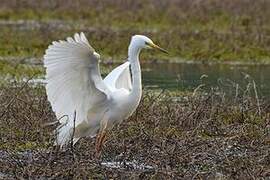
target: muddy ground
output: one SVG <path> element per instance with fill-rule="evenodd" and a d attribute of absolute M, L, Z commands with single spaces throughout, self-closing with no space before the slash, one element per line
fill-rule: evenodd
<path fill-rule="evenodd" d="M 62 151 L 53 146 L 55 127 L 47 125 L 56 119 L 47 101 L 43 86 L 32 87 L 27 83 L 22 84 L 14 83 L 1 88 L 0 111 L 1 120 L 0 127 L 1 138 L 0 153 L 0 178 L 43 179 L 83 179 L 87 178 L 94 179 L 124 179 L 128 178 L 145 179 L 253 179 L 270 177 L 270 158 L 269 151 L 270 147 L 269 102 L 263 99 L 257 99 L 253 92 L 257 92 L 251 81 L 245 89 L 239 90 L 235 96 L 230 95 L 217 86 L 211 90 L 199 89 L 193 93 L 179 96 L 168 92 L 153 92 L 145 90 L 140 106 L 133 116 L 112 130 L 105 145 L 100 159 L 96 159 L 94 153 L 95 138 L 83 138 L 72 148 Z"/>

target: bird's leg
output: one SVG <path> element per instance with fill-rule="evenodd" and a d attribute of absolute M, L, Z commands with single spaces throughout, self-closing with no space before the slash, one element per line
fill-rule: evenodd
<path fill-rule="evenodd" d="M 101 128 L 98 134 L 96 141 L 95 147 L 96 153 L 96 157 L 99 158 L 101 154 L 102 147 L 106 139 L 107 131 L 107 121 L 105 121 L 101 123 Z"/>
<path fill-rule="evenodd" d="M 100 157 L 102 148 L 104 143 L 106 139 L 106 136 L 107 132 L 105 131 L 101 133 L 98 140 L 97 139 L 96 146 L 96 157 L 99 158 Z"/>

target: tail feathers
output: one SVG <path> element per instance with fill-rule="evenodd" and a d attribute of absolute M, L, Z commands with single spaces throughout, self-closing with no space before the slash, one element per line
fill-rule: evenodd
<path fill-rule="evenodd" d="M 55 143 L 55 145 L 59 145 L 62 148 L 69 144 L 71 140 L 73 140 L 73 144 L 75 144 L 75 141 L 74 140 L 76 139 L 76 143 L 78 140 L 78 138 L 73 138 L 72 137 L 74 128 L 72 127 L 68 127 L 67 125 L 63 125 L 65 126 L 62 126 L 57 129 L 56 130 L 57 137 Z"/>
<path fill-rule="evenodd" d="M 97 126 L 93 128 L 89 128 L 85 133 L 86 134 L 82 134 L 78 137 L 74 137 L 74 127 L 69 127 L 66 125 L 60 127 L 56 130 L 57 136 L 57 140 L 56 138 L 55 145 L 61 146 L 59 147 L 63 148 L 67 146 L 67 145 L 71 143 L 72 140 L 73 145 L 78 142 L 79 139 L 83 137 L 91 137 L 91 138 L 95 137 L 99 129 L 99 126 Z"/>

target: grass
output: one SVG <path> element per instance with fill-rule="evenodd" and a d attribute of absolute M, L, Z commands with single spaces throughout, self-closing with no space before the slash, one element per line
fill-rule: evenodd
<path fill-rule="evenodd" d="M 125 2 L 108 0 L 104 2 L 89 1 L 81 0 L 76 2 L 59 0 L 54 2 L 45 1 L 41 3 L 32 0 L 22 3 L 15 1 L 8 1 L 4 0 L 1 5 L 0 14 L 0 19 L 4 21 L 33 20 L 39 25 L 34 24 L 23 25 L 19 27 L 15 25 L 2 25 L 0 43 L 0 56 L 29 56 L 41 57 L 49 43 L 54 40 L 62 39 L 73 34 L 78 31 L 85 31 L 93 46 L 103 55 L 104 59 L 109 59 L 118 60 L 126 57 L 127 46 L 131 35 L 136 34 L 146 34 L 159 44 L 169 50 L 170 56 L 165 56 L 160 54 L 148 53 L 143 56 L 143 59 L 164 59 L 177 61 L 180 59 L 188 60 L 211 61 L 269 62 L 270 53 L 269 44 L 270 22 L 268 18 L 269 13 L 267 10 L 270 5 L 268 1 L 259 0 L 255 2 L 243 0 L 238 0 L 233 2 L 213 1 L 209 0 L 203 1 L 192 1 L 174 0 L 165 2 L 150 0 L 129 1 Z M 55 20 L 60 20 L 59 24 L 55 26 Z"/>
<path fill-rule="evenodd" d="M 37 77 L 42 74 L 44 74 L 44 71 L 42 67 L 38 66 L 31 65 L 27 64 L 28 65 L 17 63 L 12 63 L 5 61 L 0 61 L 0 75 L 4 75 L 0 77 L 2 78 L 17 79 L 17 80 L 22 78 Z"/>
<path fill-rule="evenodd" d="M 214 179 L 218 178 L 233 179 L 268 178 L 269 160 L 269 102 L 263 99 L 258 99 L 253 95 L 255 90 L 250 83 L 235 96 L 227 97 L 227 93 L 221 89 L 215 88 L 211 90 L 201 89 L 192 94 L 182 95 L 181 100 L 175 101 L 173 96 L 169 93 L 153 93 L 149 91 L 144 91 L 143 98 L 137 111 L 130 118 L 109 132 L 109 139 L 105 145 L 100 161 L 94 158 L 94 138 L 83 138 L 75 145 L 74 150 L 60 151 L 53 147 L 54 135 L 53 131 L 55 127 L 44 125 L 56 119 L 47 101 L 44 88 L 38 86 L 34 88 L 27 83 L 21 84 L 14 83 L 1 88 L 0 111 L 1 121 L 0 125 L 1 139 L 0 153 L 1 157 L 0 165 L 1 171 L 6 177 L 17 178 L 75 178 L 141 178 L 145 179 L 166 178 L 179 178 L 188 179 L 193 178 Z M 121 167 L 117 169 L 105 166 L 99 163 L 108 161 L 118 161 L 124 163 Z M 129 165 L 128 162 L 136 162 L 153 167 L 152 169 L 137 169 Z"/>

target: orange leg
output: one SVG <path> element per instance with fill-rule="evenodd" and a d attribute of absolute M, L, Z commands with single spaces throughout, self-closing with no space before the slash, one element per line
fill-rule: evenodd
<path fill-rule="evenodd" d="M 95 146 L 96 156 L 98 158 L 100 157 L 102 148 L 104 143 L 106 139 L 107 131 L 106 132 L 107 123 L 105 123 L 102 127 L 97 137 Z"/>

